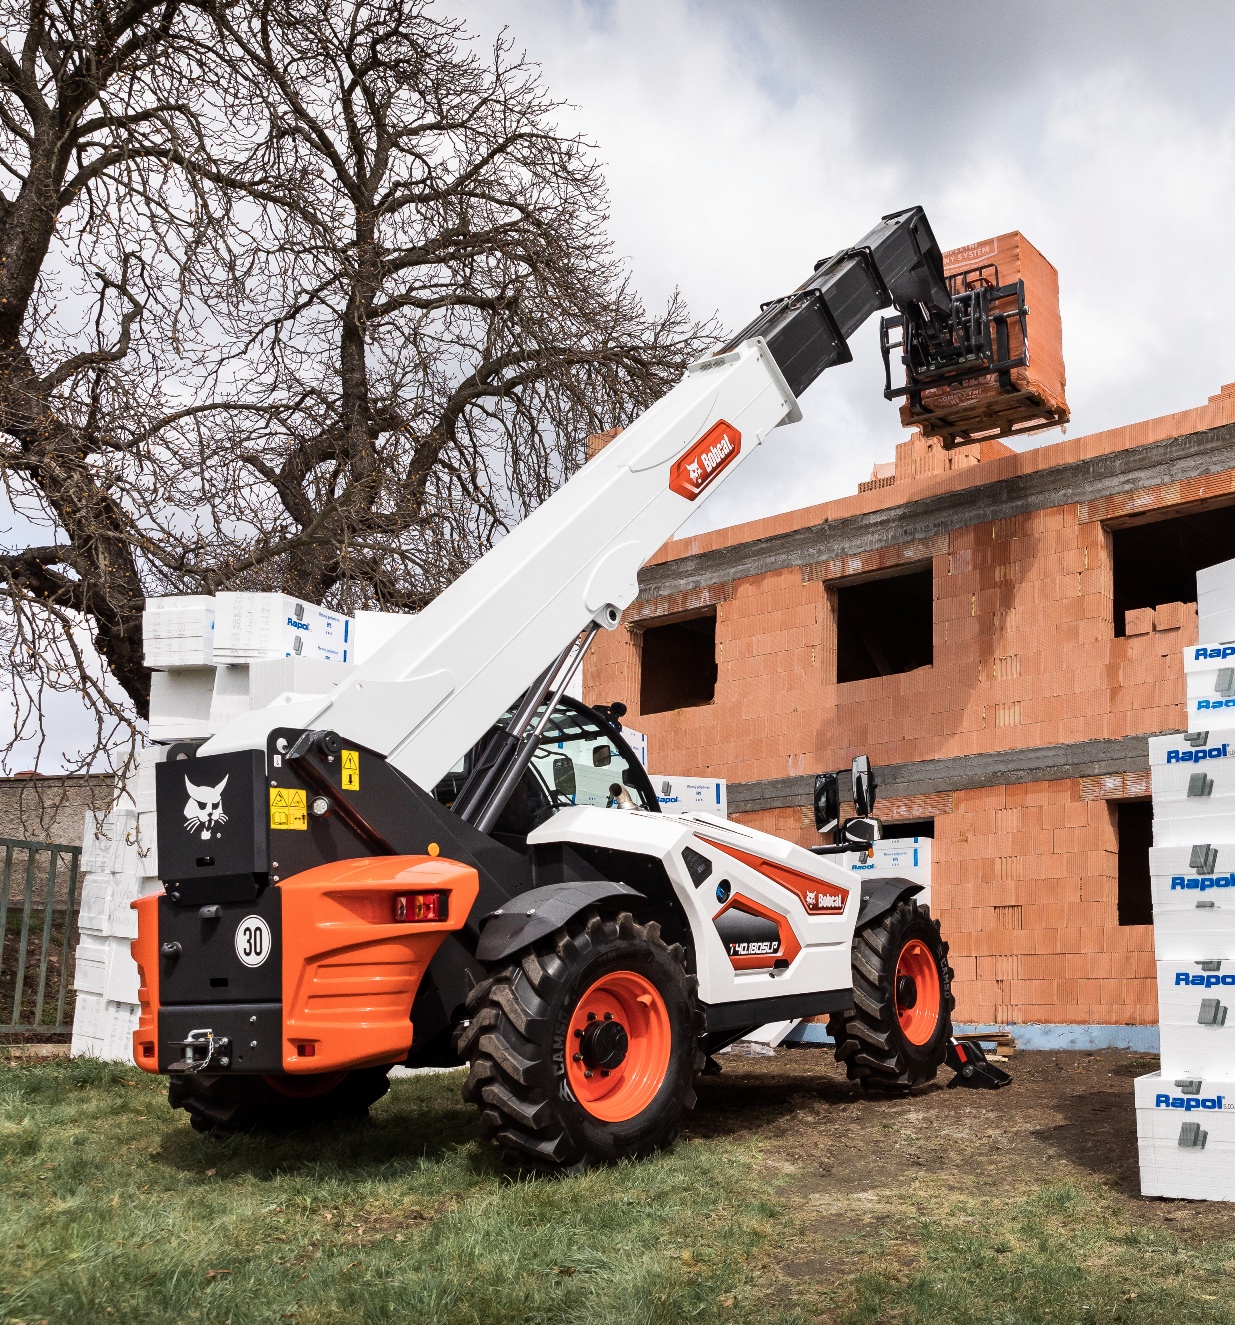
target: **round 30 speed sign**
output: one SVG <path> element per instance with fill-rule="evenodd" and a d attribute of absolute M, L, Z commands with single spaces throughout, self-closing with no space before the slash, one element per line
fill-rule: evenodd
<path fill-rule="evenodd" d="M 254 968 L 261 966 L 269 956 L 272 947 L 270 927 L 264 919 L 257 915 L 249 915 L 240 922 L 235 933 L 235 951 L 240 962 L 247 967 Z"/>

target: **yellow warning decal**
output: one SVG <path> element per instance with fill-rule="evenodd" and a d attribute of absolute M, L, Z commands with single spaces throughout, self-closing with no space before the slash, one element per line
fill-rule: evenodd
<path fill-rule="evenodd" d="M 358 751 L 354 750 L 342 749 L 341 754 L 341 790 L 358 791 L 360 787 L 360 764 Z"/>
<path fill-rule="evenodd" d="M 307 830 L 307 792 L 302 789 L 289 789 L 271 788 L 269 792 L 270 800 L 270 825 L 271 829 L 294 830 Z"/>

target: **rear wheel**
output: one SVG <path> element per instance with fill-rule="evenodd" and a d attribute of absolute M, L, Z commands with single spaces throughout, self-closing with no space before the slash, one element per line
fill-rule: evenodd
<path fill-rule="evenodd" d="M 369 1107 L 388 1091 L 388 1066 L 333 1073 L 304 1075 L 279 1074 L 267 1076 L 177 1074 L 169 1081 L 169 1102 L 172 1107 L 185 1109 L 195 1130 L 220 1138 L 243 1132 L 282 1132 L 340 1118 L 365 1116 Z"/>
<path fill-rule="evenodd" d="M 657 924 L 639 925 L 628 912 L 610 919 L 593 912 L 503 967 L 474 989 L 468 999 L 469 1023 L 458 1035 L 458 1052 L 471 1061 L 463 1097 L 481 1107 L 480 1135 L 496 1142 L 508 1161 L 527 1168 L 560 1171 L 649 1153 L 674 1141 L 686 1111 L 694 1105 L 693 1076 L 704 1065 L 697 1039 L 703 1027 L 695 996 L 696 979 L 686 974 L 682 946 L 664 944 Z"/>
<path fill-rule="evenodd" d="M 951 1015 L 954 1006 L 947 943 L 941 938 L 939 922 L 931 919 L 929 909 L 908 898 L 854 936 L 852 960 L 854 993 L 854 1009 L 831 1016 L 830 1027 L 836 1042 L 836 1058 L 845 1065 L 849 1077 L 869 1090 L 905 1091 L 933 1079 L 944 1058 L 952 1032 Z"/>

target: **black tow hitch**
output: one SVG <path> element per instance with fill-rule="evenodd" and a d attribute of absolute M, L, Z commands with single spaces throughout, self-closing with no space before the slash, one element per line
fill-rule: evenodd
<path fill-rule="evenodd" d="M 956 1075 L 948 1083 L 948 1088 L 963 1087 L 978 1089 L 997 1090 L 1010 1084 L 1013 1080 L 1010 1074 L 988 1061 L 984 1052 L 978 1042 L 950 1039 L 945 1060 Z"/>
<path fill-rule="evenodd" d="M 212 1067 L 226 1067 L 230 1065 L 230 1040 L 226 1037 L 216 1036 L 212 1028 L 191 1030 L 185 1040 L 170 1041 L 170 1047 L 184 1048 L 186 1057 L 169 1065 L 168 1073 L 200 1073 Z"/>

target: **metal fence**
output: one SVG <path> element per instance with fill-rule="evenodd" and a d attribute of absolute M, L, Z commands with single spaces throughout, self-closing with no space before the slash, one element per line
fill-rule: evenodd
<path fill-rule="evenodd" d="M 81 847 L 52 843 L 0 838 L 3 855 L 3 877 L 0 886 L 0 1019 L 0 1036 L 36 1033 L 62 1035 L 72 1032 L 72 958 L 76 948 Z"/>

